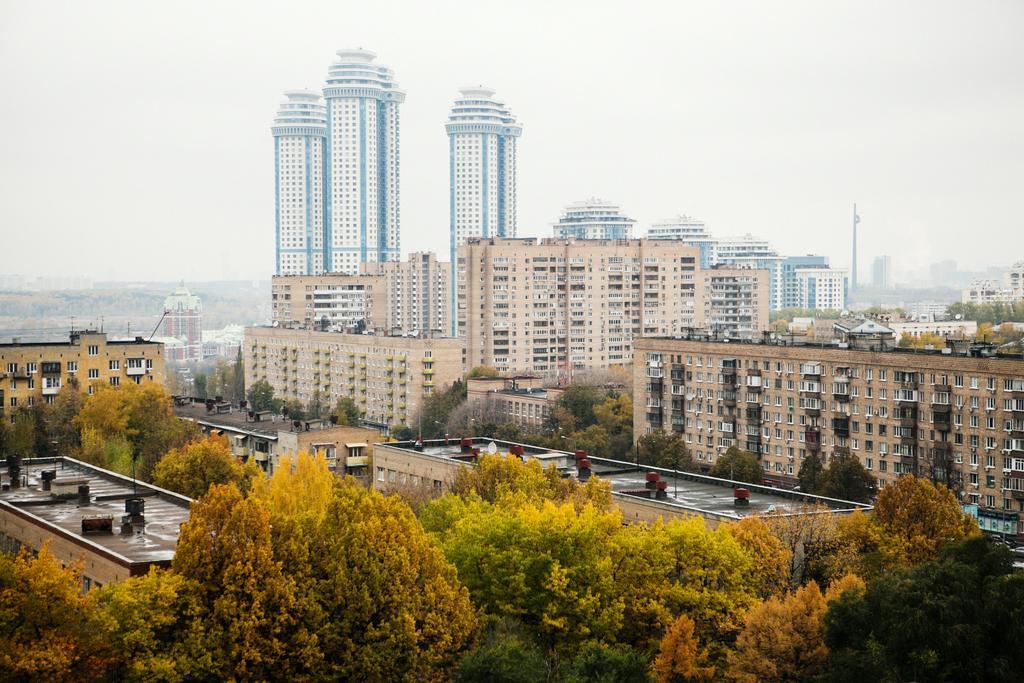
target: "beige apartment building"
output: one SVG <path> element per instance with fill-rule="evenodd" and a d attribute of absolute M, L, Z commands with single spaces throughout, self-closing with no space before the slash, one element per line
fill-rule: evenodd
<path fill-rule="evenodd" d="M 264 379 L 272 386 L 278 398 L 297 399 L 307 404 L 315 399 L 332 403 L 345 396 L 354 399 L 367 420 L 382 427 L 409 424 L 417 415 L 423 399 L 436 391 L 443 390 L 462 377 L 464 366 L 464 345 L 460 340 L 448 338 L 423 338 L 341 333 L 266 327 L 247 327 L 243 344 L 245 385 Z"/>
<path fill-rule="evenodd" d="M 541 427 L 547 422 L 558 398 L 564 393 L 564 389 L 559 387 L 544 387 L 541 377 L 527 375 L 523 376 L 488 378 L 467 378 L 467 399 L 471 402 L 484 403 L 504 420 L 510 423 L 524 426 Z"/>
<path fill-rule="evenodd" d="M 983 529 L 1012 534 L 1024 531 L 1024 360 L 992 356 L 989 348 L 977 346 L 945 351 L 867 350 L 848 337 L 844 343 L 791 345 L 692 338 L 638 339 L 634 369 L 634 433 L 638 436 L 658 429 L 681 434 L 698 464 L 708 467 L 732 444 L 759 456 L 767 479 L 782 485 L 795 483 L 803 458 L 816 453 L 826 460 L 836 453 L 852 453 L 884 485 L 907 473 L 946 483 L 959 493 L 966 510 L 975 515 Z"/>
<path fill-rule="evenodd" d="M 767 325 L 768 290 L 753 291 L 767 281 L 755 271 L 722 271 L 721 277 L 706 279 L 699 268 L 699 250 L 675 240 L 620 239 L 614 240 L 471 238 L 458 251 L 458 333 L 466 340 L 468 365 L 488 365 L 509 373 L 533 373 L 570 379 L 574 369 L 622 366 L 632 363 L 635 338 L 674 334 L 685 329 L 707 326 L 710 314 L 726 335 Z M 719 300 L 705 306 L 705 286 L 711 286 Z M 735 292 L 737 301 L 728 305 L 723 299 Z"/>
<path fill-rule="evenodd" d="M 165 378 L 163 344 L 144 341 L 140 336 L 130 340 L 109 340 L 105 333 L 92 331 L 72 331 L 67 342 L 11 343 L 0 344 L 0 415 L 5 411 L 13 418 L 14 411 L 22 407 L 30 407 L 38 403 L 50 403 L 63 386 L 76 377 L 82 391 L 92 394 L 96 382 L 117 386 L 127 382 L 142 383 L 156 382 L 162 384 Z"/>
<path fill-rule="evenodd" d="M 378 275 L 355 275 L 328 273 L 320 275 L 285 275 L 272 277 L 272 320 L 280 326 L 349 330 L 361 324 L 368 330 L 384 330 L 388 323 L 387 296 L 387 279 Z"/>
<path fill-rule="evenodd" d="M 415 252 L 405 261 L 362 263 L 360 274 L 285 275 L 272 277 L 272 313 L 274 322 L 281 326 L 303 327 L 339 331 L 351 331 L 362 324 L 366 330 L 389 334 L 413 334 L 418 335 L 447 334 L 450 324 L 449 295 L 450 264 L 437 261 L 435 254 L 428 252 Z"/>
<path fill-rule="evenodd" d="M 451 318 L 450 301 L 450 285 L 451 263 L 438 261 L 434 252 L 412 252 L 405 261 L 370 262 L 362 265 L 365 273 L 386 277 L 386 309 L 387 313 L 386 330 L 389 334 L 433 334 L 450 335 Z"/>
<path fill-rule="evenodd" d="M 703 327 L 722 336 L 737 337 L 749 339 L 757 338 L 769 326 L 769 271 L 765 269 L 755 269 L 739 267 L 718 266 L 713 268 L 699 271 L 703 284 L 701 291 L 703 295 Z"/>
<path fill-rule="evenodd" d="M 272 475 L 277 468 L 282 457 L 293 457 L 302 452 L 323 456 L 329 470 L 343 476 L 367 477 L 368 473 L 370 449 L 384 438 L 378 430 L 348 425 L 337 425 L 328 420 L 311 419 L 293 420 L 277 415 L 253 412 L 227 403 L 176 396 L 174 410 L 178 418 L 195 423 L 203 433 L 221 435 L 228 439 L 233 455 L 245 462 L 251 458 L 267 475 Z"/>

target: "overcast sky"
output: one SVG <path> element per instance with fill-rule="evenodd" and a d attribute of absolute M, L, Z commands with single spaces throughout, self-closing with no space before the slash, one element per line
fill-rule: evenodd
<path fill-rule="evenodd" d="M 95 279 L 217 279 L 269 277 L 273 268 L 273 148 L 269 127 L 284 90 L 320 86 L 337 48 L 359 46 L 376 51 L 408 95 L 401 109 L 402 248 L 448 253 L 448 157 L 444 121 L 459 86 L 480 83 L 495 88 L 525 126 L 519 149 L 519 235 L 548 236 L 564 204 L 593 195 L 615 201 L 645 229 L 652 221 L 680 212 L 703 218 L 715 234 L 753 233 L 772 240 L 783 253 L 825 253 L 838 266 L 848 266 L 852 202 L 862 214 L 862 279 L 876 254 L 891 253 L 898 272 L 949 257 L 972 269 L 1024 259 L 1024 1 L 961 2 L 636 2 L 300 2 L 0 2 L 0 273 L 87 275 Z"/>

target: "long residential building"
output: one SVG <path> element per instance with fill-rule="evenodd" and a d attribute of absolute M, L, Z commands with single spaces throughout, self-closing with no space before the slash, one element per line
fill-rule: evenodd
<path fill-rule="evenodd" d="M 366 420 L 382 427 L 408 424 L 417 414 L 424 398 L 460 379 L 464 371 L 463 342 L 449 338 L 423 338 L 327 332 L 266 327 L 247 327 L 243 347 L 245 381 L 247 386 L 264 379 L 273 387 L 276 398 L 297 399 L 306 404 L 316 400 L 331 404 L 344 397 L 352 398 L 363 413 Z"/>
<path fill-rule="evenodd" d="M 848 349 L 835 344 L 783 344 L 712 340 L 697 338 L 651 338 L 636 340 L 634 374 L 634 433 L 638 436 L 658 429 L 682 435 L 698 464 L 708 467 L 732 444 L 758 455 L 768 479 L 794 484 L 804 458 L 817 454 L 826 461 L 840 453 L 855 455 L 883 486 L 906 474 L 928 477 L 954 487 L 984 529 L 1012 534 L 1024 533 L 1024 360 L 984 355 L 989 347 L 972 346 L 947 352 L 853 349 L 857 341 L 847 338 Z"/>
<path fill-rule="evenodd" d="M 117 386 L 131 382 L 138 384 L 154 382 L 162 384 L 165 378 L 165 362 L 163 344 L 145 341 L 140 336 L 128 341 L 109 340 L 105 333 L 86 330 L 71 332 L 68 342 L 45 342 L 23 343 L 16 341 L 0 345 L 0 415 L 8 414 L 13 421 L 16 409 L 52 402 L 61 388 L 75 378 L 81 391 L 92 394 L 95 382 Z"/>
<path fill-rule="evenodd" d="M 468 365 L 487 365 L 510 373 L 533 373 L 570 379 L 574 369 L 618 367 L 633 362 L 632 340 L 642 336 L 675 334 L 685 329 L 712 326 L 727 337 L 761 332 L 768 324 L 767 293 L 761 289 L 764 279 L 754 271 L 700 271 L 698 249 L 673 240 L 473 239 L 458 251 L 459 284 L 458 329 L 467 346 Z M 706 286 L 715 293 L 716 300 L 705 302 Z"/>
<path fill-rule="evenodd" d="M 314 276 L 279 276 L 272 278 L 272 307 L 273 321 L 280 326 L 303 327 L 337 331 L 366 330 L 387 334 L 435 335 L 447 333 L 449 326 L 449 264 L 438 261 L 432 252 L 414 252 L 405 260 L 362 264 L 358 275 L 331 273 Z"/>

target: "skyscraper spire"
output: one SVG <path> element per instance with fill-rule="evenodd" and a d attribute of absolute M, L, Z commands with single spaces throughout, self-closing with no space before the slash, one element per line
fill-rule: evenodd
<path fill-rule="evenodd" d="M 857 212 L 856 203 L 853 204 L 853 222 L 852 245 L 852 259 L 850 277 L 850 285 L 849 289 L 851 292 L 857 289 L 857 273 L 858 269 L 857 260 L 857 231 L 860 218 Z"/>

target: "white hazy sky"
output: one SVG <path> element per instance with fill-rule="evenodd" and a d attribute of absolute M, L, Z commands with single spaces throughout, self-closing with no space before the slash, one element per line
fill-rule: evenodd
<path fill-rule="evenodd" d="M 1024 6 L 1020 0 L 962 2 L 814 1 L 742 2 L 382 2 L 0 2 L 0 271 L 30 274 L 75 273 L 99 279 L 263 278 L 273 269 L 273 150 L 269 126 L 284 90 L 320 86 L 336 49 L 358 45 L 376 51 L 408 95 L 402 110 L 402 249 L 447 252 L 447 142 L 443 125 L 459 85 L 482 83 L 495 88 L 524 124 L 519 160 L 519 234 L 546 236 L 564 204 L 593 195 L 616 201 L 645 228 L 652 220 L 681 212 L 704 218 L 715 234 L 753 233 L 771 239 L 782 252 L 828 254 L 835 265 L 848 266 L 851 205 L 856 200 L 862 216 L 862 279 L 874 254 L 891 253 L 898 272 L 949 257 L 972 269 L 1024 259 L 1024 224 L 1020 204 L 1024 178 Z"/>

